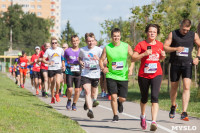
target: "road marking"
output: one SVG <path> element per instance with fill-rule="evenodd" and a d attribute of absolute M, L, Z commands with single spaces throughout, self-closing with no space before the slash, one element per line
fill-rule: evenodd
<path fill-rule="evenodd" d="M 158 127 L 170 133 L 177 133 L 161 125 L 157 124 Z M 133 115 L 132 115 L 125 113 L 121 113 L 122 115 L 132 118 L 136 119 L 140 119 L 140 118 Z M 98 105 L 98 106 L 107 110 L 112 111 L 112 109 L 108 107 L 100 105 Z M 84 101 L 86 101 L 82 98 L 79 98 L 79 100 Z M 147 123 L 151 124 L 151 121 L 147 121 Z"/>

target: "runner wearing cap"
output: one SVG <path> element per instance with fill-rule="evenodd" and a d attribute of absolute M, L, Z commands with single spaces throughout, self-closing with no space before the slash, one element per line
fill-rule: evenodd
<path fill-rule="evenodd" d="M 20 76 L 20 82 L 21 88 L 24 88 L 25 81 L 26 79 L 27 69 L 27 65 L 29 62 L 28 58 L 27 60 L 26 52 L 24 51 L 22 51 L 22 55 L 19 59 L 19 64 L 20 68 L 19 66 Z"/>
<path fill-rule="evenodd" d="M 38 89 L 39 85 L 39 79 L 41 79 L 40 68 L 40 64 L 42 63 L 39 62 L 39 58 L 40 48 L 41 47 L 37 46 L 35 48 L 35 54 L 32 55 L 30 65 L 33 65 L 33 75 L 34 83 L 36 91 L 36 95 L 39 95 L 39 90 L 38 92 L 39 87 Z"/>
<path fill-rule="evenodd" d="M 44 43 L 46 44 L 42 45 L 41 49 L 42 47 L 42 49 L 39 55 L 39 61 L 41 61 L 40 71 L 41 75 L 42 85 L 42 96 L 48 97 L 48 85 L 49 87 L 48 82 L 48 64 L 46 64 L 42 61 L 43 57 L 44 54 L 47 49 L 51 47 L 50 44 L 51 43 Z M 48 58 L 46 58 L 46 61 L 48 61 Z"/>
<path fill-rule="evenodd" d="M 52 37 L 51 40 L 51 45 L 52 47 L 46 50 L 43 56 L 43 60 L 42 61 L 46 64 L 48 64 L 48 77 L 50 78 L 51 86 L 51 97 L 52 95 L 51 103 L 55 103 L 55 99 L 56 97 L 56 101 L 59 102 L 60 100 L 59 96 L 60 82 L 61 77 L 62 69 L 64 70 L 64 65 L 61 60 L 61 56 L 64 56 L 64 52 L 62 48 L 58 47 L 58 42 L 56 38 L 54 37 Z M 54 89 L 56 85 L 56 94 L 54 99 Z M 46 59 L 48 56 L 49 61 L 46 61 Z"/>

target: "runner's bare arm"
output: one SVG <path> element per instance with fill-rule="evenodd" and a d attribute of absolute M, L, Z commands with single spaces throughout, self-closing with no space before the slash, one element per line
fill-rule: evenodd
<path fill-rule="evenodd" d="M 84 62 L 83 62 L 81 57 L 78 57 L 78 60 L 81 66 L 84 67 Z"/>
<path fill-rule="evenodd" d="M 169 33 L 171 34 L 169 34 L 167 39 L 165 40 L 164 45 L 164 49 L 165 51 L 170 53 L 171 52 L 176 52 L 174 51 L 182 52 L 184 49 L 184 47 L 170 47 L 172 42 L 172 32 Z"/>
<path fill-rule="evenodd" d="M 42 60 L 43 63 L 48 64 L 50 63 L 47 61 L 46 62 L 46 57 L 43 57 Z"/>
<path fill-rule="evenodd" d="M 153 50 L 149 49 L 147 50 L 143 53 L 139 54 L 138 52 L 134 51 L 132 57 L 132 58 L 134 62 L 140 60 L 144 57 L 149 55 L 153 52 L 151 51 Z"/>
<path fill-rule="evenodd" d="M 104 67 L 104 62 L 107 56 L 106 53 L 106 48 L 104 48 L 101 56 L 99 60 L 100 69 L 104 72 L 102 73 L 107 73 L 108 72 L 108 68 L 106 67 Z"/>
<path fill-rule="evenodd" d="M 200 39 L 197 33 L 195 33 L 195 37 L 194 41 L 198 48 L 197 54 L 197 58 L 194 58 L 193 63 L 193 64 L 198 65 L 200 56 Z"/>

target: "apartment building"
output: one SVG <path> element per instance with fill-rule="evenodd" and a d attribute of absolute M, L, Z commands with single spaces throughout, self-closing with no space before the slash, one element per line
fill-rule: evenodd
<path fill-rule="evenodd" d="M 50 30 L 51 35 L 56 37 L 59 38 L 61 33 L 61 25 L 60 27 L 61 19 L 61 0 L 0 0 L 0 12 L 4 12 L 8 10 L 7 9 L 13 2 L 13 4 L 17 4 L 22 5 L 22 8 L 24 12 L 29 12 L 34 13 L 39 17 L 46 18 L 50 18 L 54 19 L 54 22 L 55 24 Z"/>

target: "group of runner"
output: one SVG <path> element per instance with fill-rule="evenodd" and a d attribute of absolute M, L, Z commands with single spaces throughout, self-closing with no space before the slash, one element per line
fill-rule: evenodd
<path fill-rule="evenodd" d="M 73 35 L 71 38 L 72 47 L 68 48 L 68 44 L 63 44 L 62 49 L 58 45 L 58 41 L 56 38 L 52 38 L 50 43 L 45 43 L 40 52 L 40 47 L 35 47 L 35 54 L 32 56 L 30 61 L 26 58 L 26 54 L 23 50 L 21 55 L 19 53 L 19 58 L 15 60 L 16 76 L 16 82 L 24 89 L 25 77 L 28 64 L 33 66 L 31 68 L 37 96 L 39 93 L 38 88 L 41 83 L 43 96 L 48 96 L 48 88 L 51 87 L 51 103 L 60 102 L 59 91 L 62 83 L 68 86 L 63 88 L 63 93 L 68 98 L 66 106 L 67 110 L 77 110 L 76 104 L 79 98 L 81 87 L 85 92 L 85 100 L 84 109 L 88 111 L 87 116 L 94 119 L 93 108 L 100 104 L 97 100 L 98 92 L 99 79 L 101 79 L 102 97 L 104 95 L 106 88 L 111 98 L 111 105 L 113 112 L 113 122 L 118 122 L 119 119 L 118 114 L 123 112 L 123 103 L 126 99 L 128 92 L 128 75 L 132 75 L 133 66 L 135 61 L 141 61 L 138 76 L 138 82 L 141 94 L 141 100 L 140 105 L 141 109 L 140 122 L 142 129 L 146 129 L 147 127 L 145 111 L 149 93 L 149 89 L 151 85 L 151 101 L 152 105 L 151 109 L 152 121 L 150 128 L 151 131 L 155 131 L 157 127 L 156 121 L 159 108 L 158 102 L 158 98 L 162 80 L 162 70 L 160 61 L 165 59 L 166 55 L 165 51 L 170 53 L 170 59 L 171 67 L 170 71 L 171 89 L 170 91 L 171 105 L 169 116 L 172 120 L 175 116 L 175 112 L 178 105 L 176 103 L 177 92 L 180 76 L 182 75 L 183 84 L 182 105 L 182 109 L 181 120 L 189 121 L 187 111 L 190 95 L 190 89 L 192 74 L 192 65 L 198 65 L 200 58 L 200 40 L 198 34 L 190 31 L 191 25 L 191 21 L 188 19 L 184 19 L 180 25 L 180 29 L 175 30 L 170 33 L 164 44 L 155 39 L 160 32 L 160 27 L 156 24 L 148 24 L 145 29 L 147 37 L 145 40 L 138 43 L 133 50 L 129 44 L 121 41 L 121 30 L 115 27 L 111 32 L 112 42 L 104 46 L 100 47 L 97 46 L 97 42 L 93 33 L 85 33 L 85 39 L 87 46 L 79 48 L 80 41 L 78 35 Z M 193 43 L 197 44 L 198 50 L 196 58 L 192 59 Z M 128 59 L 131 59 L 130 67 L 128 67 Z M 73 102 L 72 99 L 73 89 L 74 91 Z M 56 87 L 56 92 L 54 92 Z"/>

